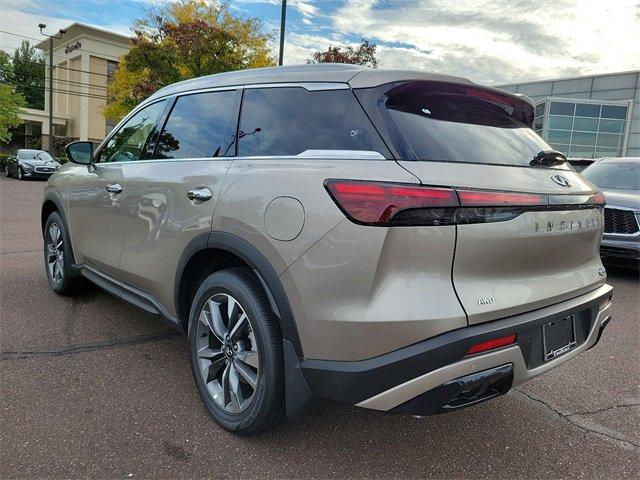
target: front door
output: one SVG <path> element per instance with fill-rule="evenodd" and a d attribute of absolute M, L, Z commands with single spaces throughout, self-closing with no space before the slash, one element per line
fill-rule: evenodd
<path fill-rule="evenodd" d="M 101 271 L 118 277 L 123 238 L 122 195 L 126 188 L 128 175 L 141 157 L 151 131 L 167 103 L 163 100 L 144 107 L 127 120 L 96 154 L 95 164 L 90 166 L 78 165 L 69 173 L 72 177 L 69 182 L 68 199 L 68 221 L 76 262 L 94 267 Z"/>

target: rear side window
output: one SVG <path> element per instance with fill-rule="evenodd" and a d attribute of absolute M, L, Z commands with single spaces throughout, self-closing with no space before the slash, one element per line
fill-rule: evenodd
<path fill-rule="evenodd" d="M 414 156 L 406 159 L 527 166 L 540 151 L 552 148 L 530 128 L 533 117 L 533 107 L 522 100 L 478 87 L 421 81 L 412 81 L 398 84 L 382 86 L 375 98 L 370 95 L 362 96 L 372 99 L 366 108 L 379 109 L 379 118 L 397 128 L 400 133 L 399 137 L 408 144 L 409 148 L 403 150 Z"/>
<path fill-rule="evenodd" d="M 220 91 L 182 96 L 178 98 L 168 118 L 161 134 L 153 158 L 179 159 L 190 158 L 204 158 L 233 156 L 235 152 L 235 134 L 237 113 L 236 108 L 236 91 Z"/>
<path fill-rule="evenodd" d="M 244 93 L 239 133 L 239 156 L 295 156 L 307 150 L 359 150 L 378 152 L 388 158 L 388 152 L 382 140 L 350 90 L 309 91 L 301 87 L 281 88 L 247 89 Z"/>

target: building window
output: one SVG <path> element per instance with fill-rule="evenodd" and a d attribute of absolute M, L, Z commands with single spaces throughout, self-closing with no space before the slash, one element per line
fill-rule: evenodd
<path fill-rule="evenodd" d="M 114 61 L 107 60 L 107 86 L 113 82 L 114 75 L 118 67 L 118 63 Z M 105 134 L 107 135 L 114 129 L 118 122 L 107 118 L 105 128 Z"/>
<path fill-rule="evenodd" d="M 536 106 L 536 117 L 534 121 L 534 130 L 543 135 L 546 141 L 555 148 L 571 158 L 594 158 L 606 156 L 621 156 L 625 132 L 628 104 L 617 105 L 588 102 L 557 100 L 550 99 Z M 537 108 L 546 103 L 549 112 L 545 125 L 544 108 Z"/>

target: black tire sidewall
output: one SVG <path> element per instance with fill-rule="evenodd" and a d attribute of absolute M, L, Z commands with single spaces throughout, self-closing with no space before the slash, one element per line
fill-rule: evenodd
<path fill-rule="evenodd" d="M 190 314 L 188 332 L 190 361 L 195 382 L 198 390 L 208 412 L 220 425 L 229 430 L 242 434 L 251 434 L 260 432 L 276 423 L 284 401 L 282 344 L 281 335 L 275 318 L 269 307 L 268 302 L 260 285 L 251 272 L 245 269 L 235 268 L 216 272 L 204 280 L 195 295 Z M 260 355 L 260 372 L 257 388 L 251 403 L 245 410 L 237 414 L 232 414 L 225 411 L 212 399 L 200 374 L 197 353 L 197 325 L 199 314 L 205 302 L 216 293 L 225 293 L 234 297 L 242 306 L 249 318 L 256 338 Z"/>

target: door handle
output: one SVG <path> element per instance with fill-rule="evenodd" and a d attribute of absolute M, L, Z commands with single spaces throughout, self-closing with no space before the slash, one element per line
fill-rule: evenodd
<path fill-rule="evenodd" d="M 110 193 L 117 194 L 121 193 L 123 189 L 121 185 L 118 183 L 114 183 L 112 184 L 108 184 L 106 187 L 106 191 Z"/>
<path fill-rule="evenodd" d="M 212 191 L 208 188 L 204 187 L 200 187 L 190 190 L 187 194 L 187 196 L 190 200 L 195 201 L 204 202 L 211 199 L 213 195 Z"/>

